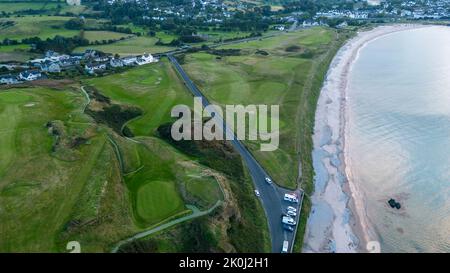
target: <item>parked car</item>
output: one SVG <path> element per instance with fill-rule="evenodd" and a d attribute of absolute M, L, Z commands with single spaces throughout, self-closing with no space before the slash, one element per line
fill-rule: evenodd
<path fill-rule="evenodd" d="M 294 203 L 298 203 L 299 201 L 297 195 L 294 193 L 291 194 L 287 193 L 284 196 L 284 200 L 287 201 Z"/>
<path fill-rule="evenodd" d="M 297 212 L 297 209 L 291 206 L 288 206 L 287 209 L 289 211 Z"/>
<path fill-rule="evenodd" d="M 255 195 L 259 197 L 260 195 L 260 194 L 259 190 L 255 190 L 254 193 L 255 191 Z"/>
<path fill-rule="evenodd" d="M 296 217 L 295 216 L 297 215 L 296 212 L 290 210 L 286 210 L 288 211 L 286 212 L 288 216 Z"/>
<path fill-rule="evenodd" d="M 283 243 L 283 245 L 281 253 L 287 253 L 288 251 L 289 242 L 285 240 Z"/>
<path fill-rule="evenodd" d="M 296 224 L 295 220 L 291 217 L 287 216 L 283 216 L 282 218 L 282 222 L 285 224 L 290 225 L 296 225 Z"/>
<path fill-rule="evenodd" d="M 265 181 L 269 184 L 272 184 L 272 180 L 268 177 L 265 177 Z"/>
<path fill-rule="evenodd" d="M 294 230 L 294 228 L 292 226 L 285 224 L 283 225 L 283 229 L 289 231 L 289 232 L 293 232 Z"/>

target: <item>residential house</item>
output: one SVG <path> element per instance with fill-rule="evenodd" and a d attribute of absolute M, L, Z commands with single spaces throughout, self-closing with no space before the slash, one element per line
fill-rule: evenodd
<path fill-rule="evenodd" d="M 106 62 L 110 60 L 111 59 L 107 56 L 97 56 L 99 57 L 95 57 L 94 60 L 96 62 Z"/>
<path fill-rule="evenodd" d="M 119 67 L 123 67 L 124 65 L 123 61 L 120 59 L 112 58 L 110 61 L 110 66 L 114 68 Z"/>
<path fill-rule="evenodd" d="M 97 57 L 97 52 L 95 50 L 91 49 L 87 49 L 87 51 L 86 49 L 83 55 L 84 60 L 85 59 L 89 58 L 93 58 Z"/>
<path fill-rule="evenodd" d="M 61 67 L 57 62 L 53 62 L 47 61 L 45 62 L 40 64 L 40 69 L 42 72 L 57 73 L 61 72 Z"/>
<path fill-rule="evenodd" d="M 60 63 L 61 68 L 64 69 L 68 69 L 76 66 L 80 64 L 80 59 L 76 57 L 71 57 L 68 59 L 62 60 Z"/>
<path fill-rule="evenodd" d="M 127 66 L 131 66 L 136 64 L 137 58 L 135 57 L 126 57 L 121 59 L 124 65 Z"/>
<path fill-rule="evenodd" d="M 136 62 L 138 65 L 142 65 L 154 62 L 157 60 L 150 54 L 145 53 L 145 54 L 136 58 Z"/>
<path fill-rule="evenodd" d="M 86 64 L 85 67 L 85 71 L 90 74 L 94 74 L 96 72 L 101 71 L 106 69 L 106 63 L 93 63 L 89 64 Z"/>
<path fill-rule="evenodd" d="M 24 71 L 19 74 L 19 79 L 27 81 L 31 81 L 36 80 L 42 77 L 42 75 L 40 71 Z"/>
<path fill-rule="evenodd" d="M 16 76 L 10 74 L 8 75 L 1 75 L 0 78 L 0 84 L 15 84 L 19 83 L 19 81 Z"/>

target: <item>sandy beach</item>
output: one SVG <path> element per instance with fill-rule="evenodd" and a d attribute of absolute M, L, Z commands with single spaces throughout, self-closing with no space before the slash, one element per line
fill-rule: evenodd
<path fill-rule="evenodd" d="M 358 185 L 352 181 L 351 168 L 345 160 L 346 149 L 345 144 L 345 126 L 347 118 L 346 103 L 347 83 L 353 63 L 358 57 L 359 52 L 367 43 L 385 35 L 396 32 L 426 26 L 416 25 L 393 25 L 378 27 L 369 31 L 361 32 L 349 41 L 338 51 L 331 64 L 319 98 L 315 118 L 313 160 L 315 172 L 315 193 L 311 196 L 312 208 L 308 221 L 303 252 L 367 252 L 366 247 L 368 241 L 377 241 L 376 233 L 371 230 L 371 226 L 365 212 L 364 196 L 358 189 Z"/>

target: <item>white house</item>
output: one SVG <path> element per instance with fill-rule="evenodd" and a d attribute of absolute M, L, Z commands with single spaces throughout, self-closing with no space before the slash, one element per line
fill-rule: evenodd
<path fill-rule="evenodd" d="M 137 58 L 135 57 L 124 57 L 126 58 L 122 58 L 122 61 L 125 66 L 130 66 L 136 64 Z"/>
<path fill-rule="evenodd" d="M 123 67 L 124 65 L 123 61 L 120 59 L 112 58 L 110 61 L 110 66 L 115 68 L 118 67 Z"/>
<path fill-rule="evenodd" d="M 19 79 L 27 81 L 31 81 L 39 79 L 42 75 L 41 76 L 41 72 L 37 71 L 24 71 L 19 74 Z"/>
<path fill-rule="evenodd" d="M 61 67 L 58 63 L 54 62 L 43 62 L 45 63 L 41 63 L 40 66 L 41 71 L 45 72 L 56 73 L 62 72 L 61 71 Z"/>
<path fill-rule="evenodd" d="M 150 54 L 145 53 L 144 55 L 137 57 L 136 62 L 138 65 L 142 65 L 158 61 Z"/>
<path fill-rule="evenodd" d="M 96 71 L 105 70 L 106 68 L 106 64 L 104 63 L 98 63 L 96 64 L 86 64 L 85 67 L 86 72 L 90 74 L 94 74 Z"/>
<path fill-rule="evenodd" d="M 66 2 L 68 5 L 75 6 L 80 6 L 81 4 L 81 0 L 66 0 Z"/>

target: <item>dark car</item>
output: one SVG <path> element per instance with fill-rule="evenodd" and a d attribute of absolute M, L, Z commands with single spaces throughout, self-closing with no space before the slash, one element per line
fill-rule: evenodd
<path fill-rule="evenodd" d="M 286 231 L 293 232 L 294 230 L 295 229 L 291 226 L 287 225 L 283 225 L 283 229 L 288 230 Z"/>

